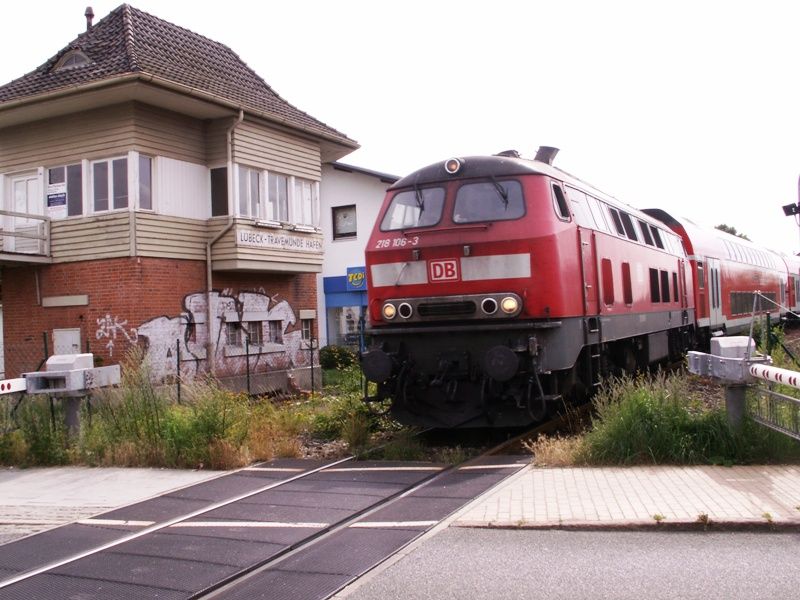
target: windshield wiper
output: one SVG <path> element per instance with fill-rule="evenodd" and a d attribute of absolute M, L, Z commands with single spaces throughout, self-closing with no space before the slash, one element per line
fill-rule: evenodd
<path fill-rule="evenodd" d="M 414 189 L 417 205 L 420 209 L 420 214 L 425 211 L 424 203 L 424 199 L 423 194 L 419 187 L 415 183 Z"/>
<path fill-rule="evenodd" d="M 506 189 L 496 180 L 494 176 L 490 176 L 490 179 L 496 190 L 500 196 L 503 201 L 504 207 L 507 211 L 508 205 L 508 193 Z"/>

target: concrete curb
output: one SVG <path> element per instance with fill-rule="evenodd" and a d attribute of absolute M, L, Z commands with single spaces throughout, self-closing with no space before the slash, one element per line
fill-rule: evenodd
<path fill-rule="evenodd" d="M 530 523 L 525 522 L 515 523 L 488 523 L 476 521 L 459 521 L 450 523 L 449 527 L 481 529 L 526 530 L 604 531 L 660 531 L 667 532 L 684 531 L 707 532 L 743 531 L 750 532 L 800 532 L 800 520 L 780 520 L 752 519 L 716 521 L 709 518 L 709 522 L 665 520 L 658 522 L 654 520 L 621 522 L 552 522 Z"/>

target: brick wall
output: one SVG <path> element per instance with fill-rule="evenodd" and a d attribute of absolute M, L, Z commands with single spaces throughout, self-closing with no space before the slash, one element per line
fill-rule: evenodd
<path fill-rule="evenodd" d="M 2 294 L 6 377 L 13 377 L 22 372 L 35 370 L 45 356 L 43 336 L 46 332 L 49 354 L 53 351 L 52 330 L 78 328 L 81 332 L 81 352 L 88 350 L 102 357 L 104 365 L 118 362 L 136 339 L 136 329 L 144 322 L 160 317 L 176 317 L 186 310 L 184 303 L 188 295 L 206 292 L 205 262 L 135 257 L 18 268 L 4 268 L 2 274 Z M 300 309 L 316 309 L 316 278 L 314 274 L 214 273 L 213 288 L 234 295 L 246 291 L 267 294 L 276 301 L 286 300 L 299 318 Z M 88 306 L 43 307 L 39 298 L 88 295 Z"/>

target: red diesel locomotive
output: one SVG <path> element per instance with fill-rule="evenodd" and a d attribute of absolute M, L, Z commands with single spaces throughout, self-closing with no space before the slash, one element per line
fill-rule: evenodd
<path fill-rule="evenodd" d="M 760 294 L 757 308 L 779 315 L 778 305 L 798 304 L 800 274 L 796 259 L 781 256 L 718 230 L 706 230 L 657 209 L 635 210 L 551 165 L 557 149 L 542 146 L 534 160 L 523 160 L 513 150 L 496 155 L 460 158 L 428 166 L 401 179 L 390 188 L 366 249 L 371 347 L 360 358 L 366 379 L 377 384 L 377 394 L 367 401 L 391 400 L 393 415 L 403 423 L 441 427 L 521 426 L 545 418 L 550 408 L 586 395 L 608 373 L 629 372 L 663 360 L 681 358 L 687 349 L 721 333 L 734 333 L 748 328 L 756 290 Z"/>
<path fill-rule="evenodd" d="M 422 168 L 391 186 L 366 250 L 371 347 L 360 359 L 367 379 L 378 384 L 377 395 L 369 400 L 391 399 L 393 414 L 402 422 L 429 426 L 466 427 L 523 425 L 544 418 L 549 407 L 585 394 L 610 370 L 632 370 L 663 359 L 680 357 L 692 342 L 695 322 L 694 291 L 681 239 L 660 221 L 627 206 L 551 165 L 556 149 L 542 147 L 534 161 L 522 159 L 514 152 L 452 160 Z"/>

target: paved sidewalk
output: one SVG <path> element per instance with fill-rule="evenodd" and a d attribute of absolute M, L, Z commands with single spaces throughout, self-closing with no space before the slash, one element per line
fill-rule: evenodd
<path fill-rule="evenodd" d="M 127 468 L 48 467 L 24 469 L 6 468 L 0 469 L 0 543 L 94 515 L 107 510 L 151 497 L 210 478 L 219 476 L 224 472 L 165 469 Z"/>
<path fill-rule="evenodd" d="M 691 526 L 765 527 L 800 527 L 800 466 L 655 467 L 599 468 L 546 468 L 528 467 L 462 510 L 450 524 L 458 526 L 474 526 L 543 528 L 562 527 L 608 528 Z"/>

